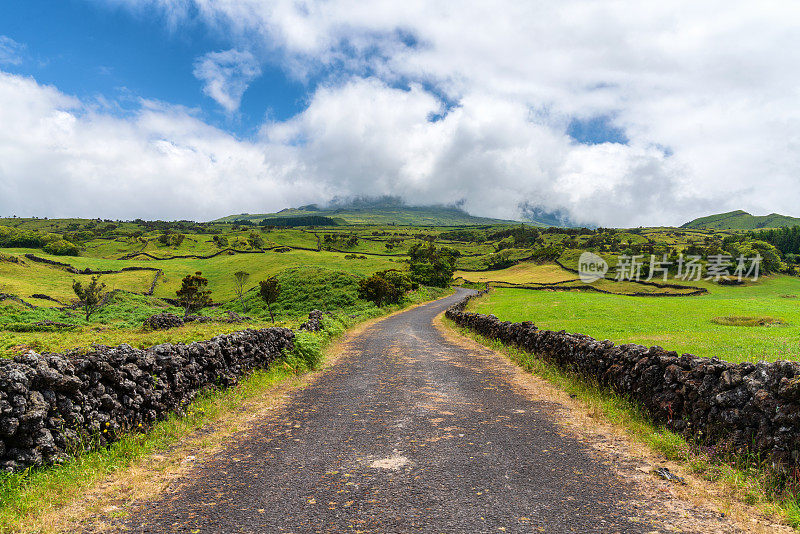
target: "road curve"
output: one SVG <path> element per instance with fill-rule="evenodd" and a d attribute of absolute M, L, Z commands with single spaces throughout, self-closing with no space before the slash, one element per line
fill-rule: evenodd
<path fill-rule="evenodd" d="M 461 289 L 454 295 L 381 320 L 348 340 L 343 357 L 307 388 L 295 391 L 282 407 L 234 440 L 219 453 L 198 464 L 170 492 L 138 507 L 126 521 L 126 530 L 140 532 L 278 533 L 285 532 L 455 532 L 640 533 L 666 531 L 641 518 L 635 503 L 641 499 L 633 485 L 618 478 L 587 446 L 552 420 L 552 402 L 533 400 L 519 391 L 501 370 L 462 346 L 447 341 L 433 325 L 433 318 L 466 293 Z"/>

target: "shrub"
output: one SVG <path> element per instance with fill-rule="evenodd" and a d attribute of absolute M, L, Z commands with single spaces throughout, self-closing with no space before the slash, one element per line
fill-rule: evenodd
<path fill-rule="evenodd" d="M 47 244 L 42 248 L 46 252 L 54 255 L 65 256 L 76 256 L 79 254 L 79 250 L 78 246 L 64 239 L 58 239 Z"/>
<path fill-rule="evenodd" d="M 323 351 L 318 334 L 302 331 L 295 332 L 294 347 L 287 359 L 299 361 L 306 369 L 314 369 L 318 368 L 323 359 Z"/>
<path fill-rule="evenodd" d="M 104 283 L 99 282 L 100 275 L 91 277 L 91 281 L 88 285 L 84 286 L 78 281 L 73 280 L 73 290 L 78 298 L 86 316 L 86 320 L 89 321 L 91 315 L 101 308 L 104 295 L 103 291 L 105 287 Z"/>
<path fill-rule="evenodd" d="M 276 278 L 272 277 L 259 283 L 260 286 L 259 295 L 267 306 L 272 322 L 275 323 L 274 315 L 272 309 L 272 304 L 276 302 L 280 294 L 281 290 L 280 284 Z"/>
<path fill-rule="evenodd" d="M 374 303 L 378 306 L 382 306 L 385 303 L 392 302 L 394 298 L 399 298 L 397 289 L 393 286 L 384 278 L 375 274 L 359 282 L 359 296 Z"/>
<path fill-rule="evenodd" d="M 489 255 L 486 260 L 487 267 L 493 270 L 506 268 L 512 266 L 517 262 L 511 257 L 510 251 L 506 250 L 502 251 L 494 254 Z"/>
<path fill-rule="evenodd" d="M 413 288 L 414 284 L 407 273 L 393 269 L 375 273 L 371 276 L 359 282 L 359 296 L 364 299 L 372 302 L 379 306 L 400 302 L 407 291 Z"/>
<path fill-rule="evenodd" d="M 182 285 L 180 289 L 176 291 L 179 303 L 184 309 L 187 316 L 191 313 L 212 304 L 211 291 L 204 288 L 208 285 L 208 280 L 202 276 L 202 272 L 198 271 L 193 275 L 188 275 L 182 279 Z"/>
<path fill-rule="evenodd" d="M 174 233 L 170 230 L 166 230 L 163 234 L 159 235 L 158 240 L 161 243 L 165 245 L 175 247 L 179 247 L 182 243 L 186 235 L 178 233 Z"/>
<path fill-rule="evenodd" d="M 264 244 L 264 240 L 258 232 L 252 231 L 248 237 L 248 243 L 252 249 L 259 249 L 263 248 Z"/>

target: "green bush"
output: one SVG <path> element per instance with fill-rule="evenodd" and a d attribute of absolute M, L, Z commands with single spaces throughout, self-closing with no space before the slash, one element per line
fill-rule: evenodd
<path fill-rule="evenodd" d="M 359 281 L 359 296 L 363 299 L 368 300 L 379 306 L 386 304 L 391 304 L 400 303 L 406 292 L 419 285 L 412 281 L 408 274 L 405 272 L 393 269 L 378 272 L 367 278 Z"/>
<path fill-rule="evenodd" d="M 358 282 L 361 277 L 346 272 L 316 267 L 297 267 L 284 270 L 275 276 L 282 290 L 277 299 L 271 306 L 276 318 L 301 317 L 316 309 L 328 311 L 333 310 L 344 310 L 350 313 L 361 310 L 368 305 L 358 299 Z M 248 315 L 263 317 L 269 317 L 267 305 L 259 296 L 257 290 L 246 293 L 244 297 L 248 308 Z"/>
<path fill-rule="evenodd" d="M 303 331 L 298 331 L 295 336 L 294 347 L 287 356 L 287 360 L 294 368 L 298 362 L 305 369 L 317 369 L 323 358 L 323 350 L 320 335 L 315 333 Z"/>
<path fill-rule="evenodd" d="M 64 239 L 58 239 L 47 244 L 42 248 L 46 252 L 54 255 L 65 256 L 75 256 L 79 255 L 79 250 L 78 246 Z"/>
<path fill-rule="evenodd" d="M 447 287 L 451 284 L 455 265 L 460 252 L 447 247 L 436 248 L 432 242 L 426 245 L 418 244 L 409 249 L 410 261 L 410 276 L 413 281 L 419 284 L 437 287 Z"/>

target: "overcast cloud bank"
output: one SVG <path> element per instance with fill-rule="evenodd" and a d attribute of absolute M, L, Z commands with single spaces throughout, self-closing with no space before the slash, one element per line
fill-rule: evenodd
<path fill-rule="evenodd" d="M 351 195 L 399 195 L 416 204 L 464 202 L 464 208 L 477 215 L 519 218 L 521 205 L 561 210 L 578 223 L 618 226 L 677 224 L 707 212 L 737 209 L 798 215 L 800 154 L 800 33 L 800 6 L 792 2 L 682 2 L 659 5 L 629 1 L 613 2 L 567 1 L 549 6 L 515 2 L 465 3 L 456 10 L 431 7 L 429 2 L 312 2 L 109 0 L 138 10 L 157 8 L 175 29 L 189 16 L 230 37 L 230 50 L 211 52 L 195 61 L 195 74 L 206 92 L 228 113 L 235 113 L 249 83 L 259 76 L 262 62 L 277 61 L 292 78 L 314 81 L 305 111 L 283 122 L 266 120 L 256 138 L 242 140 L 203 122 L 197 111 L 145 100 L 134 115 L 121 116 L 93 102 L 82 102 L 29 78 L 0 73 L 0 211 L 4 214 L 207 219 L 238 212 L 263 212 Z M 623 142 L 580 143 L 567 133 L 578 120 L 606 126 Z"/>

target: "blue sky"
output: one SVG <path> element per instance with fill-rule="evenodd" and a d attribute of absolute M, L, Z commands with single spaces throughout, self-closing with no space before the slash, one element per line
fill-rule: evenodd
<path fill-rule="evenodd" d="M 133 12 L 121 6 L 112 6 L 88 0 L 9 0 L 3 6 L 0 21 L 0 33 L 22 45 L 21 63 L 6 67 L 7 71 L 35 77 L 38 82 L 57 86 L 60 90 L 83 99 L 106 98 L 121 106 L 136 106 L 139 98 L 161 101 L 199 110 L 205 121 L 242 137 L 251 137 L 267 118 L 284 121 L 302 111 L 321 76 L 317 75 L 301 81 L 284 70 L 278 61 L 261 61 L 261 74 L 249 83 L 236 113 L 228 113 L 202 90 L 202 83 L 194 73 L 195 60 L 205 54 L 230 49 L 231 41 L 225 34 L 190 16 L 174 26 L 160 13 L 151 11 L 147 14 Z M 606 142 L 627 143 L 624 131 L 612 125 L 610 117 L 572 118 L 565 132 L 578 143 L 595 144 Z M 426 88 L 445 102 L 445 112 L 458 104 L 428 84 Z M 401 31 L 399 38 L 410 47 L 417 45 L 413 35 Z M 334 79 L 341 74 L 334 67 L 325 70 L 327 77 Z M 409 79 L 393 80 L 392 86 L 407 87 Z M 434 113 L 430 120 L 441 118 L 441 113 Z"/>
<path fill-rule="evenodd" d="M 775 0 L 765 9 L 744 0 L 676 1 L 665 4 L 568 0 L 553 3 L 465 0 L 455 10 L 451 3 L 422 0 L 236 0 L 6 0 L 0 3 L 0 215 L 81 216 L 209 219 L 233 213 L 265 213 L 287 207 L 357 196 L 400 196 L 412 204 L 457 203 L 476 215 L 515 218 L 533 210 L 562 214 L 577 223 L 610 226 L 680 224 L 700 215 L 738 209 L 799 215 L 800 117 L 796 101 L 800 78 L 800 6 L 794 1 Z"/>
<path fill-rule="evenodd" d="M 202 91 L 202 84 L 193 74 L 193 61 L 207 53 L 230 48 L 230 42 L 221 34 L 199 21 L 185 20 L 172 29 L 163 16 L 154 11 L 148 16 L 117 6 L 110 6 L 88 0 L 5 0 L 0 10 L 0 34 L 10 38 L 23 46 L 21 63 L 5 67 L 7 71 L 35 77 L 38 82 L 57 86 L 63 92 L 86 99 L 102 96 L 124 106 L 135 106 L 138 98 L 158 100 L 200 110 L 206 121 L 242 136 L 250 136 L 262 123 L 266 114 L 275 119 L 283 120 L 301 111 L 309 88 L 303 83 L 288 78 L 280 67 L 267 61 L 262 64 L 262 76 L 254 80 L 243 96 L 240 111 L 231 116 Z"/>

